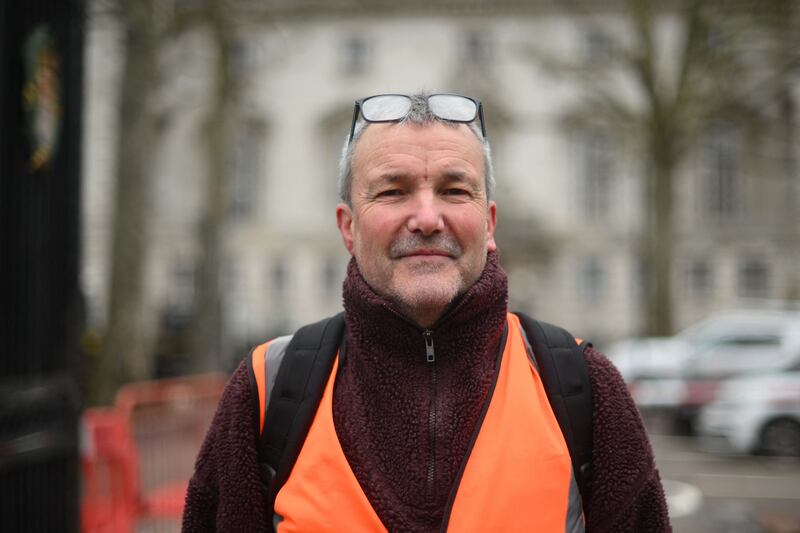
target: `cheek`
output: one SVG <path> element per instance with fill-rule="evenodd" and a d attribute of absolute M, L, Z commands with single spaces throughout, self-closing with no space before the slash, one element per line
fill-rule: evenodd
<path fill-rule="evenodd" d="M 362 248 L 379 249 L 389 245 L 395 237 L 398 231 L 398 224 L 390 214 L 383 215 L 379 212 L 375 212 L 366 217 L 362 218 L 359 230 Z"/>
<path fill-rule="evenodd" d="M 363 227 L 354 233 L 354 254 L 361 263 L 371 263 L 379 259 L 383 245 L 380 239 L 380 232 L 376 231 L 376 228 L 370 227 Z"/>
<path fill-rule="evenodd" d="M 460 242 L 465 243 L 479 243 L 485 241 L 488 222 L 485 216 L 472 213 L 465 213 L 460 216 L 452 218 L 452 230 Z"/>

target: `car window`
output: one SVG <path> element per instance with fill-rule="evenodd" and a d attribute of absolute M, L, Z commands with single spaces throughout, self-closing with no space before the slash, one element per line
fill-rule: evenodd
<path fill-rule="evenodd" d="M 781 337 L 776 334 L 746 334 L 742 335 L 730 335 L 715 337 L 698 338 L 696 345 L 697 351 L 703 351 L 721 348 L 735 348 L 744 349 L 751 348 L 755 349 L 759 348 L 776 347 L 780 346 L 781 342 Z"/>
<path fill-rule="evenodd" d="M 750 347 L 755 347 L 776 346 L 780 345 L 780 337 L 776 335 L 752 335 L 750 336 L 733 336 L 720 339 L 718 344 L 727 346 Z"/>

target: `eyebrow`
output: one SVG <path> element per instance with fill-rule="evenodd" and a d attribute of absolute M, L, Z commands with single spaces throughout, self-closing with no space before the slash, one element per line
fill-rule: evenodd
<path fill-rule="evenodd" d="M 365 187 L 365 193 L 370 194 L 379 189 L 387 184 L 394 184 L 406 181 L 409 177 L 408 173 L 389 171 L 379 175 Z M 467 172 L 459 169 L 447 169 L 442 174 L 442 178 L 448 183 L 459 183 L 464 185 L 475 191 L 480 189 L 479 179 L 473 181 Z"/>
<path fill-rule="evenodd" d="M 367 193 L 371 193 L 376 190 L 387 184 L 394 184 L 402 181 L 408 178 L 408 174 L 401 172 L 387 172 L 378 176 L 366 185 L 365 190 Z"/>
<path fill-rule="evenodd" d="M 479 182 L 479 177 L 477 181 L 472 179 L 470 175 L 462 170 L 456 169 L 447 169 L 443 174 L 444 178 L 451 182 L 455 182 L 463 184 L 475 190 L 480 189 Z"/>

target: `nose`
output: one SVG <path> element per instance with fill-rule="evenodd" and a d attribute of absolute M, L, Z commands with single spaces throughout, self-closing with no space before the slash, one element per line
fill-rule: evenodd
<path fill-rule="evenodd" d="M 409 217 L 407 223 L 408 231 L 421 233 L 426 236 L 442 231 L 444 227 L 443 213 L 437 204 L 435 196 L 429 191 L 418 193 L 412 205 L 413 211 Z"/>

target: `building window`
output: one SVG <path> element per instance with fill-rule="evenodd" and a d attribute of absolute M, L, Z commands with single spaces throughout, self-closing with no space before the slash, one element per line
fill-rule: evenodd
<path fill-rule="evenodd" d="M 598 28 L 590 28 L 583 35 L 583 59 L 586 66 L 591 67 L 595 67 L 605 65 L 611 61 L 614 51 L 614 47 L 612 39 L 608 32 Z"/>
<path fill-rule="evenodd" d="M 606 279 L 607 275 L 604 267 L 599 259 L 595 257 L 590 257 L 585 259 L 580 266 L 578 284 L 581 296 L 584 300 L 591 303 L 598 303 L 605 294 L 607 280 Z"/>
<path fill-rule="evenodd" d="M 195 266 L 191 261 L 185 260 L 178 260 L 173 264 L 170 275 L 169 298 L 168 306 L 171 313 L 182 315 L 189 315 L 193 310 L 195 300 L 196 288 L 196 277 Z"/>
<path fill-rule="evenodd" d="M 348 74 L 361 74 L 366 72 L 370 57 L 369 45 L 365 37 L 358 35 L 350 35 L 343 40 L 340 46 L 340 66 L 343 73 Z"/>
<path fill-rule="evenodd" d="M 328 257 L 322 262 L 321 277 L 322 288 L 324 295 L 331 296 L 337 293 L 337 289 L 342 281 L 339 274 L 338 263 L 334 257 Z"/>
<path fill-rule="evenodd" d="M 240 282 L 240 274 L 238 266 L 236 262 L 230 261 L 223 265 L 221 276 L 221 288 L 224 293 L 230 295 L 235 295 L 239 293 L 242 288 L 242 284 Z"/>
<path fill-rule="evenodd" d="M 631 287 L 634 299 L 639 302 L 643 302 L 647 299 L 650 284 L 649 279 L 649 270 L 647 261 L 644 257 L 638 256 L 633 259 L 632 266 Z"/>
<path fill-rule="evenodd" d="M 345 139 L 344 135 L 341 130 L 339 122 L 334 128 L 327 124 L 325 130 L 324 159 L 325 169 L 333 169 L 329 172 L 324 172 L 319 175 L 322 180 L 318 190 L 319 190 L 324 202 L 324 208 L 327 209 L 337 205 L 341 200 L 339 192 L 338 175 L 339 164 Z M 352 115 L 352 108 L 347 111 L 347 114 Z"/>
<path fill-rule="evenodd" d="M 706 59 L 717 60 L 724 58 L 725 54 L 730 53 L 730 43 L 728 38 L 723 31 L 723 28 L 714 22 L 706 21 L 705 27 L 700 35 L 699 49 L 699 53 L 705 55 Z"/>
<path fill-rule="evenodd" d="M 242 257 L 232 257 L 223 265 L 221 273 L 221 289 L 222 293 L 221 302 L 223 306 L 223 318 L 225 326 L 230 329 L 232 335 L 240 338 L 247 335 L 250 312 L 249 301 L 246 297 L 247 289 L 246 269 L 243 268 Z"/>
<path fill-rule="evenodd" d="M 701 176 L 704 186 L 704 194 L 705 202 L 703 206 L 710 218 L 714 220 L 732 220 L 740 217 L 742 208 L 742 192 L 739 160 L 740 154 L 740 137 L 737 128 L 728 123 L 718 122 L 711 125 L 704 134 L 701 143 Z"/>
<path fill-rule="evenodd" d="M 235 41 L 229 49 L 228 64 L 231 75 L 238 77 L 244 76 L 251 73 L 258 68 L 259 50 L 255 43 L 250 40 L 243 38 Z"/>
<path fill-rule="evenodd" d="M 610 209 L 610 199 L 612 195 L 612 164 L 613 157 L 611 145 L 608 135 L 597 130 L 582 133 L 579 142 L 579 164 L 578 171 L 579 195 L 584 216 L 595 221 L 603 219 L 607 216 Z"/>
<path fill-rule="evenodd" d="M 463 63 L 477 65 L 483 65 L 488 64 L 491 58 L 491 45 L 488 36 L 484 33 L 477 31 L 467 31 L 462 37 L 461 49 Z"/>
<path fill-rule="evenodd" d="M 288 284 L 288 270 L 284 259 L 279 258 L 274 261 L 271 268 L 270 275 L 271 287 L 274 293 L 279 294 L 285 292 Z"/>
<path fill-rule="evenodd" d="M 230 212 L 233 219 L 239 221 L 249 219 L 256 210 L 261 169 L 260 149 L 263 145 L 263 126 L 255 122 L 248 122 L 241 127 L 235 136 L 235 142 L 232 150 L 231 165 L 231 195 Z"/>
<path fill-rule="evenodd" d="M 686 292 L 691 297 L 706 297 L 710 295 L 712 291 L 712 275 L 709 263 L 705 260 L 695 260 L 690 262 L 687 267 L 685 280 L 686 284 Z"/>
<path fill-rule="evenodd" d="M 767 297 L 769 286 L 769 268 L 765 261 L 758 259 L 748 259 L 741 263 L 739 270 L 739 293 L 741 297 L 752 298 L 762 298 Z"/>

